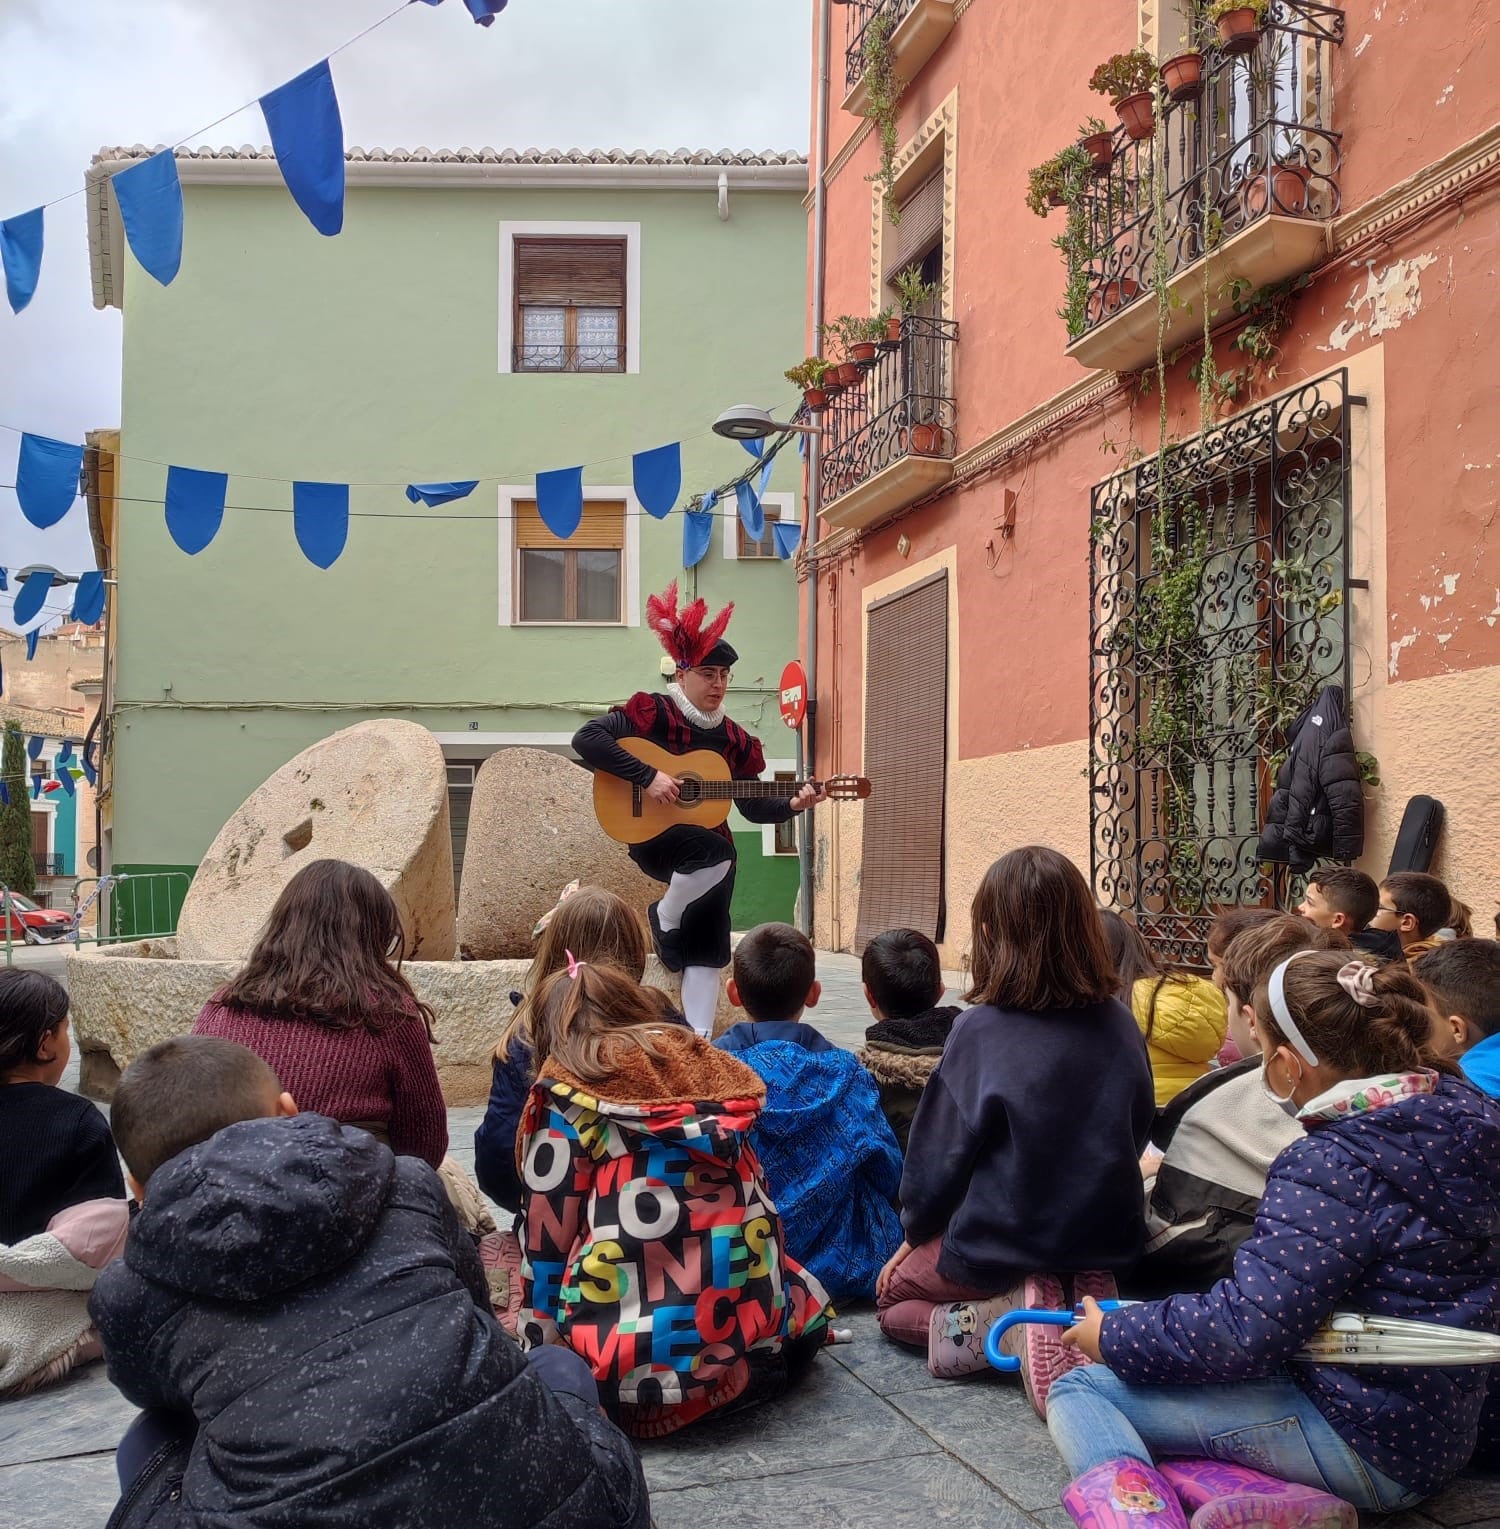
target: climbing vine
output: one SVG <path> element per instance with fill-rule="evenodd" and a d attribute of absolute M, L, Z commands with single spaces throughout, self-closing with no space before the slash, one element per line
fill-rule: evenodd
<path fill-rule="evenodd" d="M 900 222 L 900 210 L 894 194 L 895 176 L 895 158 L 898 146 L 897 108 L 904 86 L 896 73 L 891 38 L 893 23 L 888 10 L 875 13 L 866 26 L 863 43 L 867 100 L 863 114 L 874 123 L 880 144 L 880 165 L 867 179 L 881 188 L 886 215 L 893 224 Z"/>

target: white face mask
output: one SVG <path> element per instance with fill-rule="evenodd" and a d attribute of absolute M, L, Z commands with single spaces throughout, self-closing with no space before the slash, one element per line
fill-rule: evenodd
<path fill-rule="evenodd" d="M 1300 1108 L 1292 1095 L 1280 1096 L 1271 1087 L 1267 1073 L 1269 1061 L 1262 1065 L 1261 1088 L 1266 1098 L 1280 1108 L 1285 1114 L 1294 1119 L 1298 1117 Z"/>

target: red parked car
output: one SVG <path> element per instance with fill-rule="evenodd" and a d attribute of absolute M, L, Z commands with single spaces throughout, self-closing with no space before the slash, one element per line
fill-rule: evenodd
<path fill-rule="evenodd" d="M 31 899 L 17 893 L 0 893 L 4 922 L 0 922 L 0 940 L 4 940 L 6 923 L 9 927 L 9 937 L 12 943 L 48 943 L 64 937 L 70 932 L 71 916 L 60 910 L 42 908 Z"/>

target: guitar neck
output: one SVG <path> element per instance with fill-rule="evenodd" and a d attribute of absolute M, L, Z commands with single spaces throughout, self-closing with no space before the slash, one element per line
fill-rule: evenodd
<path fill-rule="evenodd" d="M 694 781 L 694 795 L 698 800 L 791 800 L 809 781 L 764 781 L 730 780 L 726 781 Z"/>

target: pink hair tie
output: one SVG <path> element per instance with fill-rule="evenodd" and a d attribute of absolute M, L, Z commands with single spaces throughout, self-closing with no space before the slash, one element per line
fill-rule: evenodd
<path fill-rule="evenodd" d="M 576 980 L 586 963 L 574 957 L 572 951 L 568 950 L 565 953 L 568 974 L 571 979 Z"/>
<path fill-rule="evenodd" d="M 1373 978 L 1376 968 L 1371 964 L 1358 960 L 1351 960 L 1341 967 L 1337 974 L 1337 980 L 1346 993 L 1362 1008 L 1379 1008 L 1381 1000 L 1375 990 Z"/>

